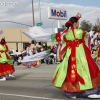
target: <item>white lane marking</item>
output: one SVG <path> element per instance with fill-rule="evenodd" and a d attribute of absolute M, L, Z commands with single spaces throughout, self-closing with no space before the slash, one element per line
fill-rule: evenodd
<path fill-rule="evenodd" d="M 0 93 L 0 95 L 4 95 L 8 96 L 6 95 L 11 96 L 21 97 L 28 98 L 35 98 L 45 100 L 65 100 L 63 99 L 59 99 L 51 98 L 39 97 L 34 96 L 22 95 L 12 94 Z"/>

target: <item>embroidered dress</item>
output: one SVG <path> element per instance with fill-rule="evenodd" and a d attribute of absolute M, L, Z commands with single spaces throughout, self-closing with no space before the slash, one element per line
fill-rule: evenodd
<path fill-rule="evenodd" d="M 9 54 L 8 53 L 8 48 L 6 44 L 2 45 L 0 43 L 0 77 L 3 76 L 5 76 L 9 74 L 12 74 L 15 70 L 13 66 L 13 62 L 10 58 Z"/>
<path fill-rule="evenodd" d="M 93 89 L 98 89 L 96 88 L 100 87 L 100 72 L 98 67 L 95 62 L 91 56 L 91 53 L 85 44 L 85 38 L 87 35 L 87 33 L 82 31 L 81 29 L 74 29 L 74 35 L 71 29 L 64 35 L 63 42 L 64 40 L 63 45 L 65 45 L 65 46 L 61 51 L 61 52 L 63 59 L 62 61 L 57 67 L 53 77 L 53 81 L 52 81 L 55 87 L 60 88 L 60 89 L 65 91 L 66 92 L 73 93 L 78 93 Z M 99 90 L 100 92 L 100 89 Z"/>
<path fill-rule="evenodd" d="M 30 68 L 36 66 L 37 64 L 38 63 L 34 61 L 30 61 L 26 60 L 25 62 L 21 62 L 23 66 Z M 27 51 L 27 55 L 24 59 L 28 57 L 31 57 L 33 54 L 32 49 L 30 45 L 30 43 L 26 50 Z"/>
<path fill-rule="evenodd" d="M 76 98 L 79 97 L 99 98 L 100 98 L 100 95 L 97 94 L 100 92 L 100 72 L 98 67 L 95 62 L 91 56 L 91 52 L 90 51 L 86 45 L 85 42 L 85 38 L 87 37 L 87 33 L 80 29 L 74 29 L 79 27 L 79 23 L 78 21 L 81 16 L 78 12 L 78 14 L 76 17 L 72 17 L 65 23 L 66 29 L 61 33 L 52 34 L 47 37 L 49 38 L 45 38 L 48 42 L 48 40 L 52 40 L 52 42 L 58 42 L 57 58 L 59 58 L 56 60 L 60 61 L 60 62 L 55 71 L 52 82 L 53 82 L 54 86 L 61 89 L 61 90 L 65 91 L 65 95 L 68 97 Z M 40 41 L 42 41 L 43 37 L 45 37 L 44 35 L 41 39 L 37 38 Z M 26 34 L 30 37 L 32 37 L 33 36 Z M 51 35 L 51 39 L 49 39 L 50 37 Z"/>
<path fill-rule="evenodd" d="M 98 49 L 97 60 L 99 60 L 100 62 L 100 39 L 98 42 Z"/>
<path fill-rule="evenodd" d="M 31 67 L 35 67 L 33 66 L 40 65 L 41 64 L 40 60 L 43 59 L 48 56 L 51 52 L 51 50 L 45 50 L 47 51 L 43 51 L 39 53 L 34 54 L 34 55 L 24 57 L 23 61 L 22 59 L 21 61 L 22 65 L 30 68 Z"/>

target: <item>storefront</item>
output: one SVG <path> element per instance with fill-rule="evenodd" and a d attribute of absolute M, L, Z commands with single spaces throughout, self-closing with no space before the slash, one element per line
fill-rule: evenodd
<path fill-rule="evenodd" d="M 5 39 L 10 50 L 21 51 L 26 49 L 27 43 L 32 43 L 32 48 L 34 45 L 35 44 L 37 45 L 35 46 L 41 46 L 39 45 L 43 44 L 38 41 L 36 43 L 33 43 L 33 42 L 30 38 L 23 34 L 23 32 L 29 31 L 28 30 L 28 28 L 4 28 L 0 27 L 0 28 L 3 32 L 4 33 L 0 35 L 0 39 L 3 37 L 5 37 Z M 52 46 L 52 42 L 49 42 L 46 44 Z"/>

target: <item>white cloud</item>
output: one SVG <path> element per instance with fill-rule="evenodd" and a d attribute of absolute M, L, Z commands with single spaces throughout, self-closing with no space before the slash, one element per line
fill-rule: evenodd
<path fill-rule="evenodd" d="M 47 28 L 51 29 L 52 27 L 52 22 L 53 24 L 53 27 L 57 27 L 57 23 L 55 20 L 54 24 L 53 21 L 54 21 L 53 19 L 49 19 L 48 16 L 47 8 L 50 6 L 53 6 L 61 8 L 67 9 L 68 15 L 68 20 L 71 16 L 75 16 L 77 12 L 80 12 L 82 15 L 82 17 L 80 21 L 85 20 L 89 21 L 93 24 L 95 24 L 97 18 L 100 18 L 100 8 L 96 7 L 88 6 L 83 6 L 71 4 L 58 4 L 60 5 L 53 3 L 49 3 L 48 4 L 49 0 L 44 0 L 44 2 L 41 2 L 41 21 L 43 22 L 43 26 L 41 27 L 46 28 Z M 8 6 L 4 7 L 0 6 L 0 21 L 5 20 L 15 21 L 18 22 L 32 25 L 32 7 L 31 2 L 28 1 L 30 0 L 20 0 L 20 1 L 16 0 L 16 2 L 18 1 L 19 5 L 17 6 Z M 38 2 L 35 1 L 34 4 L 34 11 L 35 23 L 39 22 L 39 17 L 38 6 Z M 0 26 L 7 27 L 25 27 L 27 26 L 17 25 L 19 24 L 4 23 L 0 23 Z M 59 22 L 61 22 L 61 25 L 65 23 L 66 21 L 67 20 L 63 20 Z M 7 0 L 10 2 L 13 0 Z M 5 0 L 1 0 L 2 2 Z"/>

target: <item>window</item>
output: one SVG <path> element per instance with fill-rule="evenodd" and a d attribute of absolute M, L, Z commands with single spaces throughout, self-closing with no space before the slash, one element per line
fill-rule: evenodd
<path fill-rule="evenodd" d="M 26 50 L 28 42 L 24 43 L 23 44 L 23 49 Z"/>

